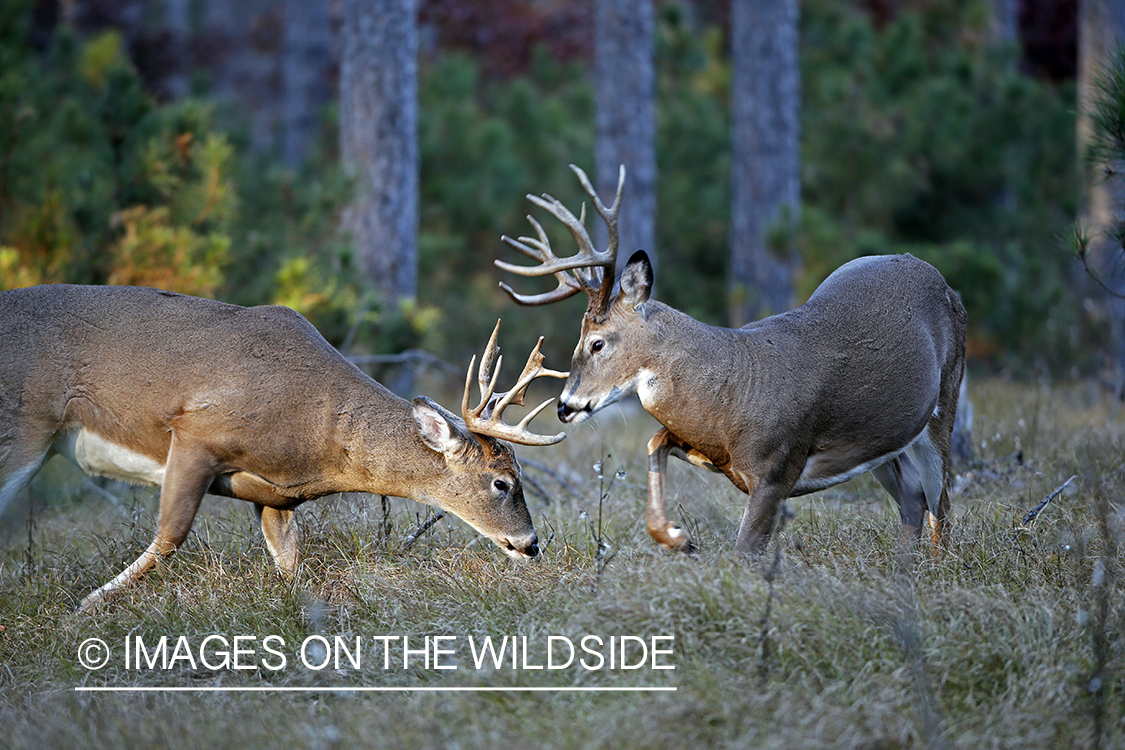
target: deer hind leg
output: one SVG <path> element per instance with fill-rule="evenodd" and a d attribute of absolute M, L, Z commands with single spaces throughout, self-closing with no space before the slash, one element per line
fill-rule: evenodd
<path fill-rule="evenodd" d="M 927 489 L 931 519 L 931 533 L 935 548 L 939 549 L 947 529 L 950 504 L 948 482 L 952 436 L 964 372 L 964 364 L 961 360 L 954 366 L 943 369 L 938 408 L 932 416 L 925 432 L 931 452 L 930 463 L 931 475 Z"/>
<path fill-rule="evenodd" d="M 27 458 L 20 457 L 0 464 L 0 514 L 1 516 L 8 505 L 30 481 L 41 467 L 47 456 L 47 452 L 43 451 L 40 455 Z"/>
<path fill-rule="evenodd" d="M 940 424 L 935 431 L 935 420 L 931 420 L 923 434 L 908 450 L 911 456 L 920 469 L 922 487 L 928 512 L 927 516 L 932 540 L 935 550 L 939 550 L 949 505 L 948 486 L 946 479 L 946 471 L 949 453 L 949 433 L 947 433 L 943 453 L 936 433 L 940 433 Z"/>
<path fill-rule="evenodd" d="M 748 493 L 747 504 L 736 536 L 735 551 L 741 555 L 751 559 L 760 557 L 767 549 L 771 540 L 781 521 L 781 515 L 785 510 L 783 503 L 790 495 L 800 474 L 803 463 L 791 460 L 786 465 L 774 467 L 770 470 L 759 467 L 756 472 L 737 470 L 728 475 L 737 486 Z"/>
<path fill-rule="evenodd" d="M 137 579 L 165 556 L 174 552 L 187 537 L 202 498 L 215 476 L 215 462 L 209 452 L 174 433 L 167 458 L 160 495 L 160 510 L 157 534 L 153 542 L 135 561 L 109 582 L 87 595 L 78 606 L 79 611 L 89 611 L 115 591 Z"/>
<path fill-rule="evenodd" d="M 0 425 L 0 516 L 8 505 L 32 479 L 52 452 L 52 440 L 50 435 L 29 435 L 17 425 L 9 425 L 7 433 Z"/>
<path fill-rule="evenodd" d="M 899 509 L 901 524 L 901 532 L 898 552 L 901 564 L 905 562 L 906 556 L 920 537 L 922 525 L 926 510 L 926 499 L 921 469 L 906 451 L 871 471 L 877 480 L 894 499 Z"/>
<path fill-rule="evenodd" d="M 666 473 L 668 456 L 674 448 L 683 450 L 683 446 L 666 428 L 662 428 L 648 442 L 649 464 L 649 488 L 646 520 L 649 533 L 657 543 L 670 550 L 690 553 L 694 552 L 694 547 L 687 533 L 667 519 L 664 497 L 664 480 Z"/>
<path fill-rule="evenodd" d="M 295 574 L 299 561 L 300 532 L 295 517 L 295 512 L 291 510 L 281 510 L 255 503 L 255 508 L 267 547 L 279 569 L 288 574 Z"/>

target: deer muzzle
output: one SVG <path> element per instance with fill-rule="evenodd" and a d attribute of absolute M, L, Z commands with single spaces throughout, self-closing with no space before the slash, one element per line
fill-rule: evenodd
<path fill-rule="evenodd" d="M 514 559 L 528 559 L 536 557 L 539 553 L 538 540 L 537 534 L 533 531 L 530 535 L 522 537 L 508 537 L 500 540 L 500 545 L 508 555 Z"/>

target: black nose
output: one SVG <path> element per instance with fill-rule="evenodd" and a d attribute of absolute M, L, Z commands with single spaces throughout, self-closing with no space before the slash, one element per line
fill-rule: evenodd
<path fill-rule="evenodd" d="M 570 407 L 564 403 L 560 403 L 557 408 L 557 414 L 560 421 L 565 422 L 567 417 L 572 411 Z"/>
<path fill-rule="evenodd" d="M 539 554 L 538 540 L 537 535 L 533 535 L 528 546 L 523 552 L 530 557 L 535 557 Z"/>

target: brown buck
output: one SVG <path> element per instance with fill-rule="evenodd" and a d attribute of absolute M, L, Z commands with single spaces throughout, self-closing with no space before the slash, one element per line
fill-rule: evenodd
<path fill-rule="evenodd" d="M 538 237 L 502 240 L 540 263 L 527 267 L 496 261 L 500 268 L 523 276 L 555 275 L 559 286 L 543 295 L 523 296 L 500 284 L 518 304 L 547 304 L 584 290 L 590 299 L 557 413 L 563 422 L 578 423 L 629 393 L 637 392 L 644 408 L 664 426 L 649 442 L 648 532 L 669 549 L 691 550 L 689 537 L 667 519 L 663 489 L 668 454 L 722 473 L 749 497 L 737 534 L 736 549 L 744 553 L 760 552 L 769 541 L 782 500 L 820 490 L 870 471 L 898 503 L 905 546 L 919 536 L 927 510 L 935 544 L 939 542 L 949 506 L 947 475 L 951 433 L 964 366 L 967 318 L 961 302 L 934 267 L 909 255 L 857 258 L 834 271 L 801 307 L 736 329 L 713 327 L 650 298 L 654 272 L 646 255 L 638 250 L 623 269 L 614 294 L 618 213 L 625 176 L 622 166 L 614 205 L 606 209 L 581 169 L 571 166 L 608 229 L 608 249 L 596 250 L 581 219 L 549 195 L 526 197 L 564 223 L 580 249 L 573 257 L 556 258 L 541 225 L 529 216 Z"/>
<path fill-rule="evenodd" d="M 469 409 L 470 365 L 460 419 L 426 397 L 400 399 L 346 360 L 301 315 L 279 305 L 248 308 L 146 288 L 49 285 L 0 293 L 0 512 L 54 451 L 67 456 L 87 473 L 161 486 L 157 537 L 141 556 L 114 579 L 82 599 L 83 610 L 139 576 L 185 541 L 205 492 L 253 501 L 268 548 L 279 568 L 292 572 L 298 564 L 299 533 L 293 509 L 302 503 L 329 494 L 352 491 L 393 495 L 428 503 L 455 514 L 517 559 L 538 554 L 538 540 L 523 496 L 520 467 L 509 441 L 532 445 L 552 445 L 565 437 L 531 434 L 527 424 L 550 400 L 515 426 L 502 423 L 501 411 L 512 402 L 521 404 L 528 383 L 537 376 L 567 376 L 544 368 L 537 345 L 514 389 L 494 395 L 495 377 L 487 379 L 495 358 L 498 323 L 480 367 L 481 403 Z"/>

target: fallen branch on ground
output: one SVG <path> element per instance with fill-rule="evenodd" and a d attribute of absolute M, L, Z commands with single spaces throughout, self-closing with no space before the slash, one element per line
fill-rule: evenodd
<path fill-rule="evenodd" d="M 1035 520 L 1051 501 L 1055 499 L 1077 476 L 1073 475 L 1056 489 L 1034 508 L 1028 512 L 1023 521 L 1022 525 L 1026 526 Z"/>

